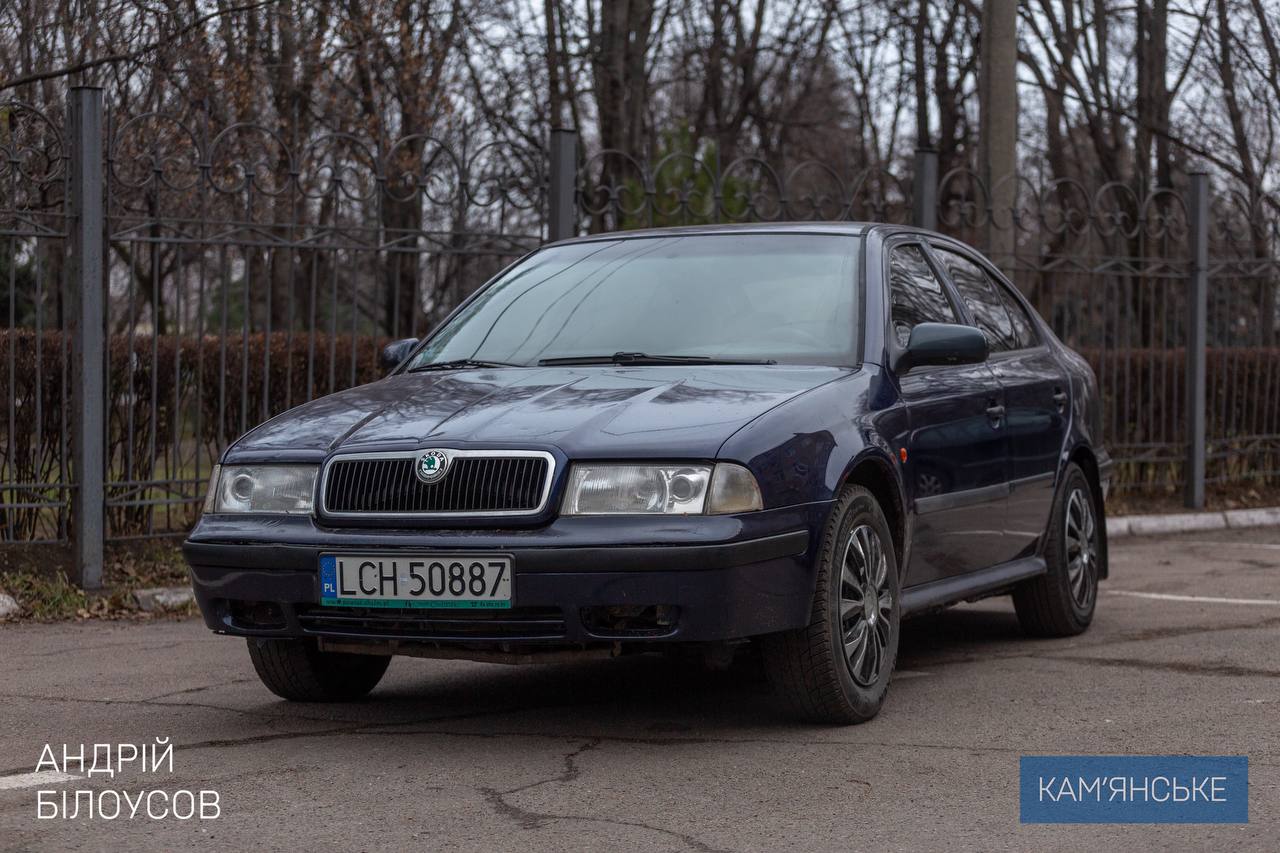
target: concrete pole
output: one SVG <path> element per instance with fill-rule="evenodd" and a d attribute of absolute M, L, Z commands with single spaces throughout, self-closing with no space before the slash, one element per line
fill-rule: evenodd
<path fill-rule="evenodd" d="M 548 243 L 576 236 L 577 134 L 575 130 L 552 128 L 549 147 L 550 164 L 547 206 L 547 227 Z"/>
<path fill-rule="evenodd" d="M 1016 195 L 1016 152 L 1018 115 L 1016 78 L 1017 50 L 1016 34 L 1017 16 L 1017 0 L 984 0 L 982 7 L 979 77 L 979 106 L 980 116 L 978 173 L 989 193 L 987 222 L 984 235 L 985 249 L 995 263 L 1008 274 L 1013 270 L 1015 235 L 1011 217 Z"/>
<path fill-rule="evenodd" d="M 912 224 L 918 227 L 937 231 L 937 196 L 939 176 L 939 159 L 937 151 L 929 148 L 917 148 L 915 152 L 913 179 L 913 203 Z"/>
<path fill-rule="evenodd" d="M 104 361 L 105 331 L 103 127 L 103 90 L 96 87 L 79 86 L 71 88 L 68 98 L 70 241 L 70 273 L 67 280 L 72 338 L 72 465 L 76 481 L 72 507 L 74 556 L 80 584 L 84 589 L 98 589 L 102 584 L 104 541 L 104 495 L 106 415 Z"/>
<path fill-rule="evenodd" d="M 1203 172 L 1192 172 L 1190 176 L 1190 189 L 1187 206 L 1189 215 L 1191 259 L 1188 283 L 1186 389 L 1187 411 L 1187 449 L 1184 501 L 1187 508 L 1202 509 L 1205 504 L 1207 441 L 1206 380 L 1209 243 L 1209 209 L 1210 191 L 1209 176 Z"/>

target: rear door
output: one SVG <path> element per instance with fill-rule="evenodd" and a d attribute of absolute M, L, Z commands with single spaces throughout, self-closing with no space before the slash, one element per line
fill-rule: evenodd
<path fill-rule="evenodd" d="M 1009 548 L 1003 537 L 1001 521 L 1008 487 L 1007 447 L 999 410 L 1002 401 L 1000 387 L 989 367 L 985 364 L 919 367 L 897 377 L 910 424 L 895 452 L 905 451 L 904 472 L 916 515 L 904 586 L 920 584 L 974 571 L 1008 559 Z M 909 241 L 889 245 L 886 266 L 891 306 L 891 335 L 899 347 L 907 345 L 912 327 L 921 322 L 959 323 L 964 321 L 919 242 Z"/>
<path fill-rule="evenodd" d="M 1066 436 L 1069 384 L 1064 370 L 1045 344 L 1027 310 L 1002 277 L 974 255 L 950 244 L 934 244 L 933 250 L 976 323 L 987 335 L 991 353 L 988 364 L 1003 390 L 1006 409 L 1005 428 L 1009 444 L 1011 493 L 1003 523 L 1004 534 L 1018 556 L 1032 552 L 1046 526 L 1053 499 L 1057 469 Z"/>

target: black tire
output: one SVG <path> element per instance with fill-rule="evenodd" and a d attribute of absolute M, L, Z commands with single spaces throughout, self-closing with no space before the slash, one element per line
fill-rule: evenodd
<path fill-rule="evenodd" d="M 852 724 L 864 722 L 877 715 L 885 700 L 896 660 L 900 627 L 900 588 L 899 571 L 890 530 L 878 503 L 866 488 L 848 486 L 837 500 L 823 536 L 810 623 L 803 628 L 763 637 L 760 643 L 765 669 L 772 684 L 794 714 L 811 722 L 831 724 Z M 872 560 L 884 575 L 870 578 L 875 595 L 844 581 L 846 559 L 855 564 L 868 548 L 869 540 L 859 539 L 856 552 L 852 551 L 855 532 L 861 537 L 874 533 L 879 559 Z M 872 647 L 857 645 L 859 637 L 878 648 L 878 664 L 872 678 L 867 664 Z M 874 601 L 873 606 L 847 606 L 855 592 L 860 602 Z M 845 637 L 854 637 L 852 655 L 846 656 Z M 847 614 L 841 615 L 842 597 L 845 601 Z"/>
<path fill-rule="evenodd" d="M 1047 533 L 1044 555 L 1048 568 L 1048 573 L 1023 582 L 1014 589 L 1013 600 L 1020 625 L 1027 634 L 1038 637 L 1061 637 L 1077 635 L 1089 628 L 1095 611 L 1099 579 L 1105 572 L 1104 522 L 1089 480 L 1077 465 L 1069 462 L 1054 502 Z M 1087 551 L 1079 547 L 1084 535 L 1091 545 Z M 1087 524 L 1080 511 L 1087 510 Z"/>
<path fill-rule="evenodd" d="M 390 656 L 353 654 L 320 651 L 315 641 L 296 639 L 265 639 L 249 638 L 247 642 L 251 660 L 262 683 L 275 694 L 287 700 L 302 702 L 335 702 L 350 701 L 367 695 L 379 682 L 389 665 Z"/>

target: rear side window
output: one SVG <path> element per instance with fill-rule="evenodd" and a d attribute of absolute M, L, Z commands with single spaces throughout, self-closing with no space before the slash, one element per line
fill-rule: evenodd
<path fill-rule="evenodd" d="M 948 250 L 936 248 L 939 258 L 973 316 L 976 324 L 986 335 L 991 352 L 1011 351 L 1020 347 L 1018 335 L 1012 322 L 1003 297 L 981 267 L 964 257 Z"/>
<path fill-rule="evenodd" d="M 912 244 L 891 249 L 889 263 L 890 271 L 891 317 L 894 333 L 899 345 L 906 346 L 915 325 L 926 322 L 955 323 L 957 319 L 955 312 L 938 280 L 920 248 Z"/>
<path fill-rule="evenodd" d="M 1033 322 L 1021 302 L 1010 293 L 1007 288 L 998 282 L 992 282 L 1006 309 L 1013 326 L 1017 342 L 1016 348 L 1021 349 L 1030 348 L 1038 345 L 1039 341 Z"/>

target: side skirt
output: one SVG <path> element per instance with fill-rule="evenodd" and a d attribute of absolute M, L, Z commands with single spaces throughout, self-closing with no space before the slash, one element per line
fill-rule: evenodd
<path fill-rule="evenodd" d="M 1047 565 L 1042 557 L 1032 556 L 1015 560 L 992 567 L 907 588 L 902 594 L 902 614 L 907 616 L 942 607 L 999 590 L 1022 580 L 1046 573 Z"/>

